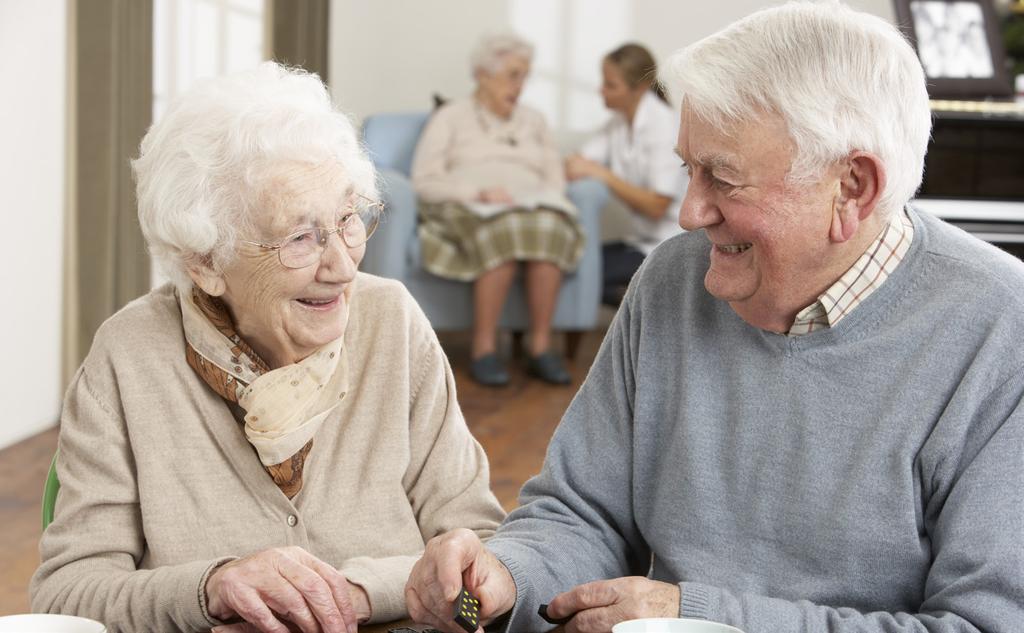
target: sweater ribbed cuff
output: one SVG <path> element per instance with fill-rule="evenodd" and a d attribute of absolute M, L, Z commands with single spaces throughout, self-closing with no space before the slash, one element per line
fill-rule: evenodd
<path fill-rule="evenodd" d="M 360 586 L 366 592 L 370 608 L 370 614 L 369 623 L 392 621 L 407 617 L 408 613 L 404 595 L 404 585 L 377 573 L 368 565 L 354 564 L 350 561 L 340 569 L 350 583 Z"/>
<path fill-rule="evenodd" d="M 511 610 L 499 618 L 495 623 L 499 627 L 502 621 L 505 625 L 496 629 L 500 631 L 508 631 L 513 623 L 518 619 L 529 618 L 532 614 L 528 613 L 524 614 L 523 611 L 532 593 L 532 588 L 527 577 L 526 571 L 519 565 L 513 557 L 497 552 L 491 551 L 508 570 L 515 584 L 516 590 L 515 601 Z M 551 627 L 535 616 L 540 624 L 540 628 L 524 628 L 521 622 L 516 625 L 517 630 L 536 630 L 540 631 Z M 488 631 L 495 630 L 488 627 Z"/>
<path fill-rule="evenodd" d="M 685 618 L 703 619 L 706 620 L 710 619 L 710 592 L 707 587 L 697 583 L 679 582 L 680 592 L 680 604 L 679 613 L 680 617 Z"/>
<path fill-rule="evenodd" d="M 219 567 L 238 558 L 231 555 L 231 557 L 223 557 L 214 561 L 209 565 L 201 576 L 197 588 L 197 596 L 201 613 L 210 627 L 219 626 L 226 623 L 210 615 L 208 608 L 206 585 L 210 576 Z"/>

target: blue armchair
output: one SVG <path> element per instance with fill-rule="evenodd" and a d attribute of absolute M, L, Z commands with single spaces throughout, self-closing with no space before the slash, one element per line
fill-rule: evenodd
<path fill-rule="evenodd" d="M 420 305 L 435 329 L 445 331 L 469 329 L 472 323 L 472 287 L 470 283 L 448 280 L 430 274 L 422 267 L 417 229 L 417 200 L 409 177 L 416 144 L 429 116 L 426 112 L 375 115 L 365 119 L 363 137 L 371 158 L 382 177 L 382 197 L 388 209 L 367 250 L 361 268 L 370 273 L 402 281 Z M 577 270 L 564 278 L 553 323 L 554 328 L 570 333 L 567 351 L 572 356 L 582 332 L 595 327 L 600 302 L 601 274 L 600 214 L 608 199 L 608 189 L 595 179 L 571 182 L 567 194 L 577 207 L 586 240 L 585 249 Z M 518 279 L 508 297 L 501 320 L 501 326 L 518 333 L 528 330 L 528 317 L 522 283 Z"/>

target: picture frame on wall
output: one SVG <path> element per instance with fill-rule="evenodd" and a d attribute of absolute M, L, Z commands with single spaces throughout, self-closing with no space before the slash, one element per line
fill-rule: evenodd
<path fill-rule="evenodd" d="M 991 0 L 894 0 L 894 8 L 900 27 L 914 45 L 926 74 L 929 95 L 934 99 L 1009 97 L 1013 94 L 998 22 Z"/>

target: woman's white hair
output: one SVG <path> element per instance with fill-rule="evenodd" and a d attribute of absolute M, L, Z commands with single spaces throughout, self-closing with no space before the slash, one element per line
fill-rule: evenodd
<path fill-rule="evenodd" d="M 172 104 L 162 119 L 150 128 L 141 143 L 139 158 L 132 162 L 136 180 L 140 224 L 150 251 L 162 270 L 179 289 L 186 290 L 193 284 L 188 274 L 189 264 L 203 259 L 220 271 L 233 260 L 238 236 L 253 232 L 252 215 L 276 169 L 298 162 L 313 166 L 331 162 L 341 165 L 356 192 L 376 199 L 376 174 L 348 117 L 334 107 L 324 85 L 316 75 L 267 61 L 254 70 L 199 81 Z"/>
<path fill-rule="evenodd" d="M 471 70 L 474 76 L 479 72 L 490 74 L 500 71 L 504 65 L 506 56 L 517 56 L 529 62 L 533 59 L 534 49 L 532 44 L 512 33 L 504 33 L 484 36 L 478 43 L 471 54 Z"/>
<path fill-rule="evenodd" d="M 878 155 L 886 166 L 887 182 L 878 206 L 887 215 L 902 207 L 915 193 L 921 182 L 931 122 L 924 72 L 911 46 L 895 27 L 880 18 L 851 9 L 835 1 L 817 3 L 795 2 L 756 12 L 721 31 L 675 53 L 666 63 L 660 78 L 694 114 L 724 133 L 735 122 L 755 120 L 766 112 L 780 115 L 796 148 L 788 180 L 801 184 L 816 180 L 829 165 L 858 149 Z"/>

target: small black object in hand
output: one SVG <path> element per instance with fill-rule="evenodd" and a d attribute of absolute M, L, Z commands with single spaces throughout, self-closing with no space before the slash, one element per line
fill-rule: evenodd
<path fill-rule="evenodd" d="M 455 606 L 453 620 L 469 633 L 475 633 L 479 625 L 479 610 L 480 604 L 478 599 L 471 594 L 463 587 L 455 601 Z"/>
<path fill-rule="evenodd" d="M 560 618 L 554 618 L 548 615 L 547 610 L 549 604 L 541 604 L 538 610 L 538 613 L 542 619 L 551 624 L 558 625 L 562 625 L 568 622 L 572 618 L 574 614 Z"/>

